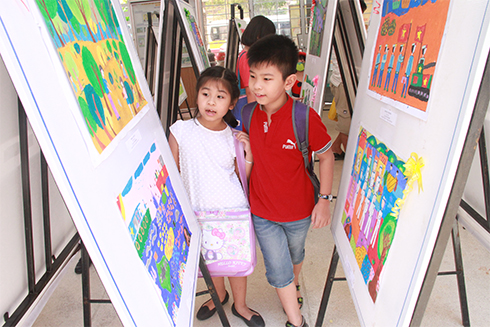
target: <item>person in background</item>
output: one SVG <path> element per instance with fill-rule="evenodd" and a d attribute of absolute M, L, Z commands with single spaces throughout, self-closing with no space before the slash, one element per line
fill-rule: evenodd
<path fill-rule="evenodd" d="M 334 154 L 335 160 L 343 160 L 345 156 L 345 151 L 347 144 L 351 121 L 351 113 L 348 106 L 346 95 L 336 56 L 332 47 L 331 62 L 332 72 L 330 78 L 330 85 L 331 91 L 334 97 L 336 110 L 338 119 L 336 128 L 339 133 L 332 145 L 332 150 Z M 360 0 L 361 9 L 363 13 L 368 8 L 364 0 Z"/>
<path fill-rule="evenodd" d="M 301 51 L 298 54 L 298 62 L 296 68 L 296 81 L 292 88 L 291 89 L 291 95 L 293 98 L 301 100 L 302 99 L 301 94 L 301 90 L 304 74 L 306 55 L 306 53 Z"/>
<path fill-rule="evenodd" d="M 250 69 L 248 65 L 247 52 L 250 47 L 258 40 L 262 37 L 276 33 L 276 29 L 274 23 L 266 17 L 260 15 L 252 18 L 242 34 L 241 42 L 244 48 L 238 55 L 237 68 L 237 72 L 236 72 L 238 79 L 240 91 L 240 98 L 232 111 L 233 114 L 238 121 L 241 122 L 241 109 L 246 104 L 255 101 L 255 97 L 249 88 L 249 71 Z"/>

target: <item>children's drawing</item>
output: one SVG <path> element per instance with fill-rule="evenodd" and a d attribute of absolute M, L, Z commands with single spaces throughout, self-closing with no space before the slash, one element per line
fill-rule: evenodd
<path fill-rule="evenodd" d="M 183 283 L 191 238 L 191 233 L 181 207 L 175 195 L 170 178 L 161 154 L 154 143 L 137 168 L 124 189 L 117 197 L 118 206 L 136 250 L 147 270 L 150 278 L 154 281 L 163 301 L 174 324 L 176 322 L 182 294 Z"/>
<path fill-rule="evenodd" d="M 322 51 L 323 37 L 326 17 L 327 7 L 327 0 L 313 0 L 312 4 L 311 27 L 309 45 L 309 54 L 315 56 L 320 57 Z"/>
<path fill-rule="evenodd" d="M 121 27 L 110 0 L 35 0 L 50 34 L 78 102 L 81 113 L 94 145 L 100 154 L 116 136 L 147 103 L 139 85 L 126 44 L 121 33 Z"/>
<path fill-rule="evenodd" d="M 372 300 L 376 301 L 380 283 L 381 274 L 394 238 L 401 208 L 407 195 L 411 192 L 414 181 L 418 181 L 419 187 L 422 187 L 420 170 L 424 162 L 414 154 L 407 162 L 400 160 L 395 153 L 378 140 L 361 126 L 345 204 L 343 211 L 342 222 L 346 236 L 350 243 L 359 268 Z"/>
<path fill-rule="evenodd" d="M 200 71 L 210 67 L 209 59 L 208 58 L 206 49 L 200 33 L 193 7 L 187 3 L 181 0 L 176 0 L 177 4 L 185 26 L 185 32 L 189 38 L 191 44 L 190 46 L 199 67 L 198 67 Z"/>
<path fill-rule="evenodd" d="M 430 92 L 446 22 L 450 0 L 386 0 L 383 4 L 382 15 L 375 45 L 370 75 L 370 82 L 368 87 L 370 95 L 403 110 L 422 118 L 426 116 L 427 105 L 430 98 Z"/>

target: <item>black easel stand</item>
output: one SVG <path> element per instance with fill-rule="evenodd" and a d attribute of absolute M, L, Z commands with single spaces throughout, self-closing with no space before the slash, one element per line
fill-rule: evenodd
<path fill-rule="evenodd" d="M 228 32 L 227 47 L 225 62 L 225 67 L 235 72 L 237 71 L 237 61 L 239 52 L 239 48 L 240 40 L 239 35 L 236 24 L 235 15 L 235 7 L 239 8 L 240 16 L 240 20 L 244 18 L 243 10 L 240 4 L 236 3 L 231 4 L 231 16 L 229 22 Z"/>
<path fill-rule="evenodd" d="M 452 231 L 452 236 L 453 250 L 455 262 L 455 271 L 439 272 L 438 276 L 452 275 L 456 275 L 457 277 L 459 295 L 463 326 L 470 326 L 469 319 L 469 314 L 464 277 L 464 273 L 459 230 L 459 225 L 456 218 Z M 325 286 L 315 326 L 317 327 L 321 327 L 323 324 L 327 306 L 334 280 L 335 281 L 346 281 L 346 277 L 335 277 L 335 275 L 339 259 L 339 255 L 334 245 L 332 256 Z"/>
<path fill-rule="evenodd" d="M 27 286 L 27 295 L 18 307 L 12 313 L 4 312 L 3 317 L 5 321 L 4 327 L 9 326 L 15 326 L 19 323 L 30 308 L 62 266 L 66 260 L 69 260 L 74 253 L 79 240 L 79 236 L 76 232 L 57 258 L 52 251 L 50 213 L 49 192 L 48 169 L 46 161 L 42 152 L 40 156 L 42 203 L 42 208 L 44 240 L 45 271 L 40 278 L 36 278 L 35 261 L 35 255 L 33 229 L 31 197 L 31 185 L 28 133 L 28 128 L 27 117 L 23 106 L 19 98 L 18 103 L 19 137 L 23 208 L 24 212 L 24 234 L 26 250 L 26 272 Z"/>

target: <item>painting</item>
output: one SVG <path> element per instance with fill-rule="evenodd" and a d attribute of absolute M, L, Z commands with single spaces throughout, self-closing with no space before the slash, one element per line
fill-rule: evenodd
<path fill-rule="evenodd" d="M 148 277 L 153 280 L 175 327 L 181 299 L 185 273 L 191 239 L 191 233 L 182 209 L 174 191 L 163 157 L 154 143 L 135 170 L 134 174 L 129 179 L 124 189 L 118 196 L 116 201 L 120 212 L 137 253 L 148 272 Z"/>
<path fill-rule="evenodd" d="M 86 129 L 98 153 L 102 153 L 127 124 L 138 114 L 147 103 L 137 79 L 126 42 L 123 38 L 120 25 L 112 4 L 109 0 L 79 0 L 75 1 L 65 0 L 35 0 L 57 52 L 78 103 L 79 107 Z"/>
<path fill-rule="evenodd" d="M 335 18 L 335 14 L 337 7 L 337 2 L 333 1 L 318 0 L 313 2 L 311 12 L 311 27 L 309 34 L 304 74 L 301 91 L 301 100 L 310 107 L 320 114 L 323 109 L 324 103 L 324 91 L 327 80 L 329 62 Z"/>
<path fill-rule="evenodd" d="M 190 49 L 193 54 L 200 72 L 210 67 L 210 65 L 206 49 L 199 28 L 196 17 L 194 8 L 189 4 L 185 2 L 180 0 L 176 0 L 176 3 L 179 10 L 180 15 L 184 25 L 184 29 L 183 30 L 187 35 L 190 42 Z"/>
<path fill-rule="evenodd" d="M 415 180 L 420 180 L 420 160 L 411 159 L 407 162 L 403 161 L 383 143 L 379 141 L 365 129 L 361 127 L 358 137 L 353 166 L 351 172 L 347 195 L 342 214 L 342 223 L 345 233 L 356 259 L 357 264 L 373 302 L 376 301 L 382 271 L 394 238 L 401 209 L 406 197 L 412 189 L 412 185 Z"/>
<path fill-rule="evenodd" d="M 315 56 L 320 57 L 322 51 L 323 37 L 325 28 L 325 24 L 327 11 L 327 0 L 313 0 L 312 5 L 311 12 L 311 28 L 309 44 L 309 54 Z"/>
<path fill-rule="evenodd" d="M 368 87 L 370 95 L 399 109 L 405 111 L 425 120 L 427 107 L 430 97 L 430 92 L 433 81 L 444 33 L 450 1 L 446 0 L 387 0 L 383 2 L 381 21 L 378 31 L 371 65 L 370 82 Z"/>

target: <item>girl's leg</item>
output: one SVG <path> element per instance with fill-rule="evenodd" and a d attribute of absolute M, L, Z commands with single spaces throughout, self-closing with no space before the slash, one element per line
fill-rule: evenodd
<path fill-rule="evenodd" d="M 226 295 L 225 283 L 224 282 L 224 277 L 213 277 L 212 279 L 217 293 L 221 302 L 223 301 Z M 215 308 L 215 305 L 211 298 L 210 300 L 209 300 L 202 305 L 206 305 L 211 310 Z"/>
<path fill-rule="evenodd" d="M 229 277 L 229 280 L 233 295 L 235 308 L 238 313 L 242 316 L 248 320 L 250 320 L 255 313 L 250 310 L 246 304 L 247 277 Z"/>

